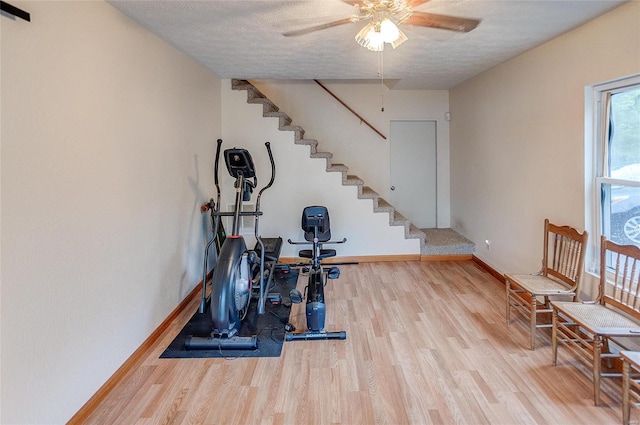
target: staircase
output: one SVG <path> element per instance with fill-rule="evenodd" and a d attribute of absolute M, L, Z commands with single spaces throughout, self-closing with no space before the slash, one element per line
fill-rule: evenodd
<path fill-rule="evenodd" d="M 326 172 L 338 172 L 342 174 L 342 186 L 357 186 L 357 196 L 361 199 L 371 199 L 373 203 L 373 212 L 378 213 L 388 213 L 390 226 L 403 226 L 405 239 L 420 239 L 421 255 L 434 255 L 467 254 L 469 241 L 463 238 L 464 247 L 457 246 L 453 248 L 455 252 L 446 253 L 446 248 L 434 249 L 427 246 L 427 238 L 425 232 L 414 225 L 376 192 L 365 184 L 363 180 L 356 176 L 348 173 L 348 167 L 344 164 L 332 163 L 333 154 L 329 152 L 318 151 L 318 141 L 313 139 L 304 139 L 305 130 L 301 127 L 292 124 L 292 119 L 285 113 L 279 110 L 277 106 L 248 81 L 233 79 L 232 84 L 232 90 L 247 90 L 247 103 L 254 104 L 263 104 L 263 117 L 277 117 L 279 121 L 279 131 L 294 131 L 294 144 L 310 146 L 310 158 L 324 158 L 326 162 Z M 440 229 L 430 229 L 431 233 Z M 451 229 L 443 229 L 454 233 Z M 469 253 L 474 252 L 472 247 Z"/>

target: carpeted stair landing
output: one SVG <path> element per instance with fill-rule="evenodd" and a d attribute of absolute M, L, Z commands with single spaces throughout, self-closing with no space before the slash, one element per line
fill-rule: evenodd
<path fill-rule="evenodd" d="M 426 243 L 421 246 L 421 255 L 435 256 L 438 255 L 456 255 L 473 254 L 475 251 L 475 244 L 452 229 L 448 228 L 437 229 L 432 228 L 430 229 L 419 229 L 426 234 Z"/>

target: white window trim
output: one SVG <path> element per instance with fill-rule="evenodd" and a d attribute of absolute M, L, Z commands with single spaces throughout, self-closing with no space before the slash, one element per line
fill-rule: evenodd
<path fill-rule="evenodd" d="M 600 189 L 602 183 L 608 183 L 613 184 L 620 183 L 624 185 L 640 187 L 640 182 L 603 177 L 604 155 L 598 155 L 605 151 L 605 134 L 603 129 L 606 121 L 605 114 L 600 114 L 601 119 L 596 122 L 595 117 L 598 117 L 602 103 L 607 93 L 615 94 L 626 90 L 632 86 L 640 85 L 640 74 L 636 74 L 585 87 L 585 220 L 585 227 L 589 232 L 589 242 L 585 258 L 585 265 L 587 273 L 597 276 L 599 272 L 599 261 L 601 226 Z"/>

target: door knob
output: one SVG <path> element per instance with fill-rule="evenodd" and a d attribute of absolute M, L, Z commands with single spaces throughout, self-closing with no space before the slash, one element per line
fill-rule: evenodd
<path fill-rule="evenodd" d="M 395 186 L 391 186 L 391 188 L 390 188 L 393 192 L 395 190 Z"/>

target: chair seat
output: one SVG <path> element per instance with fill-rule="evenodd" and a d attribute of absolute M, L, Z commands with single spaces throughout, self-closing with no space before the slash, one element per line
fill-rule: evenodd
<path fill-rule="evenodd" d="M 505 277 L 515 284 L 533 295 L 575 295 L 572 288 L 568 287 L 557 280 L 537 274 L 506 274 Z"/>
<path fill-rule="evenodd" d="M 336 250 L 332 249 L 322 249 L 321 248 L 319 257 L 320 261 L 322 259 L 336 256 Z M 313 258 L 313 251 L 311 250 L 300 250 L 299 252 L 299 256 L 303 258 Z"/>
<path fill-rule="evenodd" d="M 627 336 L 640 334 L 640 324 L 630 319 L 615 311 L 600 304 L 590 304 L 571 302 L 562 302 L 552 301 L 551 305 L 560 312 L 565 314 L 579 325 L 585 328 L 595 334 L 609 336 Z"/>

